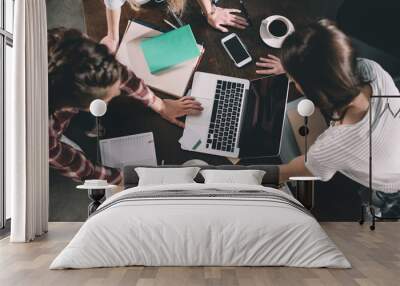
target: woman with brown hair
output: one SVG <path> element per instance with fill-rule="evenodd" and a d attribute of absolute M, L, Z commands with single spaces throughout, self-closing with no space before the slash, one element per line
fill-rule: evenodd
<path fill-rule="evenodd" d="M 229 30 L 225 27 L 233 27 L 241 29 L 246 28 L 248 24 L 245 18 L 234 14 L 242 12 L 237 9 L 231 9 L 221 8 L 214 5 L 211 0 L 197 0 L 198 3 L 210 26 L 223 32 L 227 32 Z M 112 53 L 116 52 L 119 41 L 119 24 L 121 11 L 121 7 L 126 2 L 128 2 L 132 9 L 136 11 L 140 9 L 140 3 L 149 1 L 133 0 L 104 0 L 106 8 L 107 28 L 107 35 L 100 41 L 109 48 Z M 166 0 L 170 9 L 178 14 L 182 14 L 184 10 L 187 0 Z"/>
<path fill-rule="evenodd" d="M 280 178 L 282 182 L 286 181 L 292 176 L 303 176 L 312 175 L 320 178 L 324 181 L 331 179 L 336 172 L 340 172 L 355 181 L 367 187 L 369 186 L 369 115 L 372 115 L 372 141 L 376 143 L 373 149 L 374 173 L 372 185 L 375 190 L 389 193 L 399 207 L 400 173 L 400 148 L 397 143 L 400 139 L 400 125 L 391 113 L 387 111 L 389 100 L 385 98 L 378 98 L 370 101 L 371 96 L 400 95 L 399 91 L 390 75 L 378 63 L 365 59 L 356 58 L 348 37 L 331 22 L 323 20 L 304 27 L 299 28 L 285 40 L 281 52 L 281 59 L 273 56 L 262 58 L 256 65 L 264 69 L 257 70 L 258 74 L 277 74 L 286 72 L 289 78 L 293 80 L 299 92 L 311 100 L 331 122 L 331 126 L 321 135 L 311 147 L 307 154 L 307 163 L 302 155 L 289 163 L 280 166 Z M 390 101 L 390 109 L 396 111 L 400 110 L 400 99 Z"/>
<path fill-rule="evenodd" d="M 191 97 L 184 97 L 178 100 L 160 99 L 139 79 L 123 65 L 119 63 L 104 45 L 97 43 L 76 30 L 60 28 L 48 31 L 48 40 L 49 116 L 49 145 L 50 167 L 57 169 L 60 173 L 77 181 L 83 181 L 87 179 L 104 179 L 113 184 L 121 184 L 122 178 L 120 170 L 97 166 L 87 159 L 84 153 L 62 142 L 62 135 L 67 128 L 72 118 L 81 110 L 85 111 L 89 109 L 90 103 L 95 99 L 101 99 L 107 102 L 122 92 L 131 97 L 141 101 L 170 122 L 184 128 L 184 123 L 176 118 L 189 114 L 199 114 L 202 109 L 201 105 Z"/>

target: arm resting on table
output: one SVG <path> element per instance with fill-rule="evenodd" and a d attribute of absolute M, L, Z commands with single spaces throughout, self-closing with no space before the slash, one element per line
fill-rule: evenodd
<path fill-rule="evenodd" d="M 122 181 L 122 173 L 117 169 L 110 168 L 93 164 L 83 153 L 66 144 L 61 142 L 56 138 L 50 138 L 49 161 L 49 166 L 59 171 L 62 175 L 70 178 L 78 182 L 82 182 L 86 179 L 100 179 L 107 180 L 111 184 L 119 185 Z"/>

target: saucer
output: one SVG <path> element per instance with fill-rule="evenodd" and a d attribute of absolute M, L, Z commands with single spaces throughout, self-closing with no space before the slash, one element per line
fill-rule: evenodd
<path fill-rule="evenodd" d="M 272 36 L 267 30 L 265 26 L 261 22 L 260 27 L 260 36 L 264 43 L 271 47 L 276 48 L 281 48 L 282 45 L 284 41 L 288 35 L 294 32 L 294 26 L 291 21 L 287 18 L 283 16 L 279 15 L 272 15 L 263 20 L 272 21 L 276 19 L 283 18 L 289 23 L 288 31 L 286 35 L 282 37 L 278 38 Z"/>

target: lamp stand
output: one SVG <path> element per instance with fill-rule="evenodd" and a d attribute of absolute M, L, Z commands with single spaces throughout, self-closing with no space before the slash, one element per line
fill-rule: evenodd
<path fill-rule="evenodd" d="M 308 128 L 308 117 L 306 116 L 304 117 L 305 133 L 305 137 L 304 135 L 305 141 L 305 162 L 307 162 L 308 145 L 306 144 L 308 144 L 307 139 L 309 131 Z"/>
<path fill-rule="evenodd" d="M 99 143 L 100 135 L 100 118 L 98 117 L 96 117 L 96 134 L 97 132 L 96 141 L 96 162 L 98 166 L 100 163 L 100 147 Z"/>
<path fill-rule="evenodd" d="M 306 116 L 304 116 L 304 125 L 299 128 L 299 134 L 304 137 L 304 150 L 305 162 L 307 162 L 307 158 L 308 144 L 308 138 L 307 138 L 309 133 L 308 124 L 308 117 Z"/>

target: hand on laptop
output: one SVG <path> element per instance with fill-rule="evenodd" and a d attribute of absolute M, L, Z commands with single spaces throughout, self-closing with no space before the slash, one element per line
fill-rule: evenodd
<path fill-rule="evenodd" d="M 241 29 L 245 29 L 248 25 L 248 23 L 246 19 L 242 17 L 235 14 L 233 13 L 240 13 L 241 11 L 237 9 L 227 9 L 218 7 L 214 7 L 215 10 L 207 15 L 207 20 L 210 25 L 215 28 L 223 32 L 228 32 L 227 26 L 233 27 Z"/>
<path fill-rule="evenodd" d="M 276 75 L 283 74 L 286 72 L 283 67 L 279 58 L 273 55 L 269 54 L 268 53 L 267 58 L 260 57 L 259 61 L 256 64 L 257 67 L 260 67 L 264 69 L 260 69 L 256 70 L 257 75 L 258 74 L 271 75 Z"/>
<path fill-rule="evenodd" d="M 178 118 L 187 115 L 195 115 L 200 114 L 203 109 L 200 103 L 192 97 L 186 96 L 176 100 L 164 99 L 163 104 L 159 113 L 163 118 L 180 127 L 184 128 L 185 126 L 183 122 L 177 119 Z"/>

